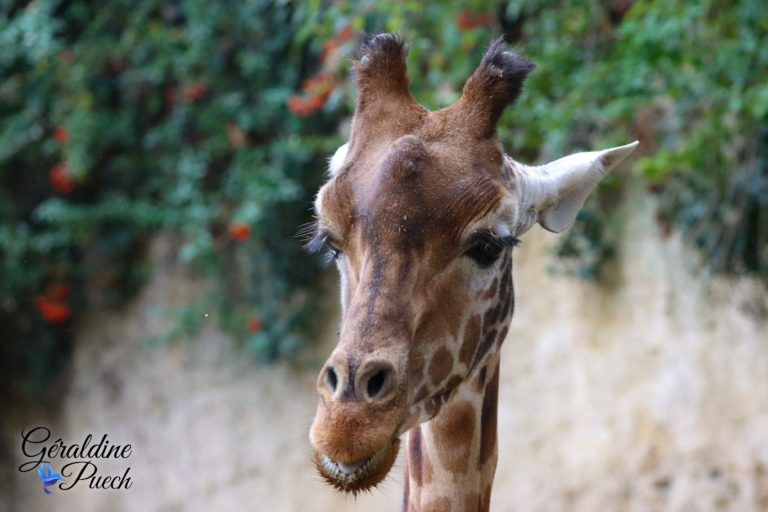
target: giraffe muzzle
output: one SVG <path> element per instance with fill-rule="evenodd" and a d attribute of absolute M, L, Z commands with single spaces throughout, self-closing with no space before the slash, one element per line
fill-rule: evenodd
<path fill-rule="evenodd" d="M 394 438 L 386 445 L 371 455 L 361 460 L 348 464 L 337 461 L 319 452 L 315 451 L 315 463 L 319 472 L 329 484 L 339 490 L 355 494 L 372 488 L 379 484 L 386 476 L 394 464 L 399 448 L 399 438 Z"/>
<path fill-rule="evenodd" d="M 317 470 L 326 481 L 339 490 L 353 493 L 374 487 L 384 479 L 394 463 L 398 453 L 400 429 L 406 414 L 406 392 L 402 380 L 404 364 L 392 355 L 381 351 L 353 357 L 344 347 L 340 347 L 332 355 L 320 373 L 317 384 L 320 399 L 317 411 L 310 433 Z"/>

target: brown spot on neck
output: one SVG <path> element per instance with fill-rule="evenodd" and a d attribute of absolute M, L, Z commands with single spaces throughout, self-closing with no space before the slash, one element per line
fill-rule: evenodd
<path fill-rule="evenodd" d="M 408 443 L 407 465 L 415 484 L 419 487 L 423 486 L 422 473 L 423 459 L 421 427 L 420 425 L 415 427 L 409 432 Z"/>
<path fill-rule="evenodd" d="M 486 465 L 492 460 L 495 468 L 495 456 L 497 452 L 497 421 L 498 399 L 499 373 L 499 365 L 497 360 L 492 377 L 488 380 L 482 405 L 480 420 L 481 425 L 480 430 L 480 452 L 478 462 L 478 470 L 483 470 Z"/>
<path fill-rule="evenodd" d="M 440 347 L 432 357 L 429 367 L 429 375 L 431 383 L 434 387 L 438 387 L 451 372 L 453 368 L 453 357 L 450 351 L 445 347 Z"/>
<path fill-rule="evenodd" d="M 492 299 L 496 298 L 499 282 L 499 278 L 494 278 L 494 279 L 490 287 L 483 293 L 482 298 L 487 299 Z"/>
<path fill-rule="evenodd" d="M 482 390 L 485 386 L 487 375 L 487 366 L 483 365 L 480 369 L 478 373 L 477 382 L 477 387 Z"/>
<path fill-rule="evenodd" d="M 464 332 L 464 337 L 460 351 L 459 358 L 461 363 L 467 366 L 469 365 L 476 351 L 481 335 L 481 318 L 478 313 L 470 318 Z"/>

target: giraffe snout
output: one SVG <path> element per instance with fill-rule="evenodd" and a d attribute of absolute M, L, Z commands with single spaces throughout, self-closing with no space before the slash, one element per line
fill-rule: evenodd
<path fill-rule="evenodd" d="M 395 363 L 388 358 L 379 355 L 373 354 L 360 361 L 349 358 L 342 354 L 334 354 L 329 360 L 321 371 L 317 383 L 318 391 L 325 400 L 332 402 L 355 402 L 375 404 L 384 403 L 392 399 L 399 387 L 400 376 Z"/>
<path fill-rule="evenodd" d="M 321 398 L 310 432 L 310 440 L 315 451 L 315 463 L 321 475 L 334 486 L 348 492 L 355 492 L 374 486 L 384 478 L 394 463 L 399 445 L 399 428 L 405 419 L 406 412 L 403 357 L 399 358 L 390 351 L 379 349 L 362 354 L 358 350 L 353 358 L 344 347 L 338 347 L 321 371 L 316 384 Z"/>

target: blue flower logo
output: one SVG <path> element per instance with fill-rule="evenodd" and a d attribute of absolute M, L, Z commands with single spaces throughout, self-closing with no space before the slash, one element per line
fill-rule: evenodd
<path fill-rule="evenodd" d="M 43 483 L 43 489 L 46 494 L 52 494 L 52 491 L 48 488 L 56 484 L 59 480 L 64 481 L 60 474 L 54 472 L 52 468 L 49 464 L 41 464 L 38 468 L 38 474 L 40 479 Z"/>

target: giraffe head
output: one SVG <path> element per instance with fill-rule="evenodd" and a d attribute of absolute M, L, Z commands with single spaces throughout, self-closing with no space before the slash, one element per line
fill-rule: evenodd
<path fill-rule="evenodd" d="M 415 101 L 408 91 L 404 44 L 391 34 L 381 34 L 365 41 L 354 67 L 358 88 L 358 98 L 349 141 L 330 160 L 330 179 L 319 191 L 315 206 L 318 225 L 309 246 L 312 251 L 325 250 L 334 259 L 341 277 L 341 325 L 339 342 L 320 373 L 317 384 L 320 400 L 310 434 L 318 470 L 334 486 L 349 493 L 367 489 L 382 481 L 395 461 L 401 433 L 436 416 L 447 401 L 480 370 L 505 338 L 513 309 L 512 252 L 518 237 L 536 223 L 555 233 L 569 228 L 593 186 L 634 148 L 634 144 L 604 151 L 575 154 L 541 167 L 524 166 L 504 155 L 496 134 L 496 125 L 504 109 L 516 99 L 533 64 L 522 56 L 509 50 L 501 39 L 493 43 L 463 89 L 463 97 L 449 107 L 431 113 Z"/>

